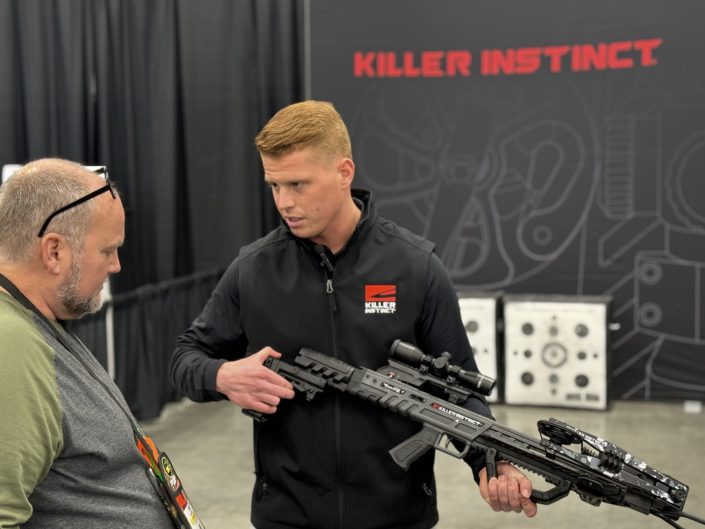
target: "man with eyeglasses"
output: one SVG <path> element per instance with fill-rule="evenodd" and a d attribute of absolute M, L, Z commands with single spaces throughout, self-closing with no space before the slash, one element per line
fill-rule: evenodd
<path fill-rule="evenodd" d="M 118 388 L 86 347 L 63 328 L 62 322 L 100 310 L 102 285 L 109 275 L 121 271 L 118 250 L 123 245 L 125 217 L 122 203 L 104 168 L 93 172 L 74 162 L 58 159 L 42 159 L 24 165 L 0 187 L 0 444 L 0 527 L 96 529 L 121 528 L 167 529 L 174 526 L 145 473 L 145 463 L 136 446 L 131 414 Z"/>

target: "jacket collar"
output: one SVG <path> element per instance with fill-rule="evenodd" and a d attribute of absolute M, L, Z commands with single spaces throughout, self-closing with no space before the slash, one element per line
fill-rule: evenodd
<path fill-rule="evenodd" d="M 371 191 L 362 189 L 351 189 L 352 197 L 356 204 L 362 211 L 361 217 L 352 235 L 341 252 L 348 246 L 356 240 L 365 235 L 371 228 L 377 215 L 376 208 Z M 301 239 L 295 236 L 290 230 L 286 224 L 282 221 L 283 227 L 291 237 L 303 244 L 305 247 L 313 249 L 314 245 L 309 239 Z"/>
<path fill-rule="evenodd" d="M 360 189 L 352 189 L 352 195 L 353 199 L 362 212 L 360 220 L 353 235 L 363 228 L 369 229 L 369 227 L 373 222 L 376 215 L 376 207 L 374 203 L 371 191 Z"/>

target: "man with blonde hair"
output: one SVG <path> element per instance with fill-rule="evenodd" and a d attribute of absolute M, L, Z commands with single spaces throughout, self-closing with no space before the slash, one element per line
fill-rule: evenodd
<path fill-rule="evenodd" d="M 251 520 L 256 529 L 318 528 L 384 529 L 429 529 L 439 521 L 431 450 L 404 472 L 389 458 L 388 450 L 416 433 L 419 425 L 400 416 L 385 413 L 349 395 L 327 394 L 308 403 L 296 398 L 290 383 L 261 364 L 271 355 L 290 361 L 303 346 L 331 355 L 351 365 L 376 369 L 385 364 L 390 346 L 396 338 L 416 345 L 428 354 L 453 353 L 453 362 L 472 372 L 477 370 L 460 315 L 456 294 L 449 276 L 430 243 L 378 215 L 370 192 L 351 189 L 355 171 L 347 128 L 332 103 L 305 100 L 280 110 L 254 139 L 261 157 L 266 181 L 284 224 L 242 250 L 224 275 L 201 314 L 179 340 L 171 362 L 172 383 L 195 401 L 228 399 L 241 407 L 271 414 L 264 423 L 254 425 L 255 475 Z M 466 459 L 480 485 L 480 492 L 494 510 L 536 514 L 536 505 L 530 501 L 531 483 L 520 471 L 505 463 L 498 464 L 499 479 L 487 480 L 482 453 L 474 452 Z M 483 398 L 468 399 L 468 408 L 489 416 L 490 412 Z M 376 310 L 374 300 L 382 293 L 388 302 L 384 310 Z"/>
<path fill-rule="evenodd" d="M 110 180 L 73 162 L 59 159 L 41 159 L 23 166 L 0 187 L 0 438 L 3 442 L 0 457 L 0 527 L 93 529 L 124 528 L 166 529 L 174 526 L 145 473 L 145 463 L 136 446 L 129 409 L 115 384 L 84 345 L 63 328 L 62 321 L 77 318 L 100 309 L 102 285 L 109 274 L 120 272 L 118 251 L 123 243 L 125 216 L 122 203 Z"/>

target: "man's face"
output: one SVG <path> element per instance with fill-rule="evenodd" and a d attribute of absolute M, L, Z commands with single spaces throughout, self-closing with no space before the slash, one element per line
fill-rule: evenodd
<path fill-rule="evenodd" d="M 337 234 L 349 219 L 344 217 L 343 208 L 345 201 L 349 199 L 349 191 L 355 167 L 349 158 L 326 157 L 310 146 L 275 157 L 263 155 L 262 159 L 266 183 L 271 187 L 276 207 L 294 235 L 331 247 L 334 243 Z"/>
<path fill-rule="evenodd" d="M 58 299 L 65 313 L 62 317 L 66 319 L 74 319 L 100 310 L 103 302 L 101 293 L 103 285 L 108 275 L 119 272 L 121 268 L 117 252 L 124 240 L 124 212 L 120 199 L 114 199 L 108 194 L 96 199 L 97 204 L 88 230 L 86 234 L 82 251 L 72 253 L 71 271 L 58 287 Z"/>

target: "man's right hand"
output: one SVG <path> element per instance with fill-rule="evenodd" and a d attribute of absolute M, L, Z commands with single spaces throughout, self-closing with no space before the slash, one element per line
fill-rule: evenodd
<path fill-rule="evenodd" d="M 269 414 L 276 412 L 280 399 L 292 399 L 295 393 L 292 385 L 286 379 L 262 365 L 269 356 L 280 358 L 281 354 L 270 347 L 266 347 L 256 353 L 239 360 L 224 363 L 218 370 L 216 377 L 216 390 L 224 395 L 231 401 L 243 408 Z"/>

